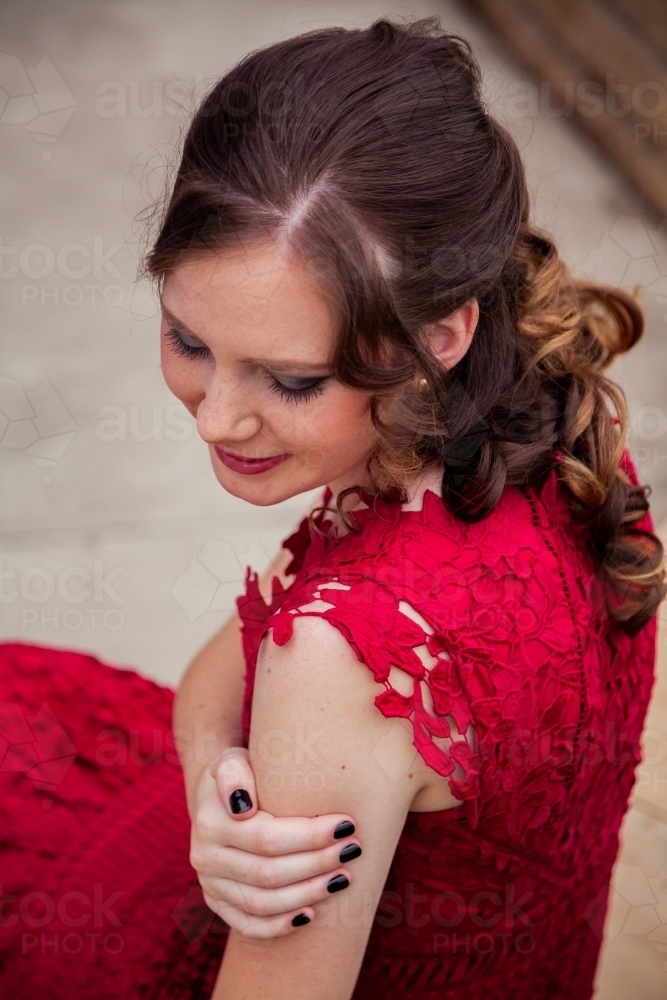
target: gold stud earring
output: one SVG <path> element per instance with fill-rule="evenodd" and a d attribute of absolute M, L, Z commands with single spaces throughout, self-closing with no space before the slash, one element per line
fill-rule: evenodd
<path fill-rule="evenodd" d="M 428 387 L 428 383 L 426 378 L 420 378 L 418 385 L 418 392 L 423 396 L 427 391 Z"/>

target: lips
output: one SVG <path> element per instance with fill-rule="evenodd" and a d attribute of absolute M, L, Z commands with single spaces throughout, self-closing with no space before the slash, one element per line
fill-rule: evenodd
<path fill-rule="evenodd" d="M 290 456 L 287 454 L 257 458 L 248 458 L 225 450 L 215 445 L 214 449 L 221 462 L 227 467 L 236 472 L 248 475 L 258 474 L 274 468 L 286 460 Z"/>

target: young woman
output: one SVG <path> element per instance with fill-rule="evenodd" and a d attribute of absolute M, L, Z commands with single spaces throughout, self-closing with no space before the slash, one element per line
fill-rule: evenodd
<path fill-rule="evenodd" d="M 531 226 L 523 168 L 515 144 L 482 105 L 479 70 L 466 43 L 429 21 L 399 26 L 382 19 L 366 30 L 329 29 L 300 36 L 249 55 L 216 85 L 194 116 L 166 212 L 146 266 L 161 290 L 163 372 L 170 388 L 194 415 L 222 487 L 263 507 L 321 486 L 321 500 L 289 540 L 264 586 L 250 573 L 238 615 L 192 664 L 177 698 L 174 723 L 193 821 L 192 858 L 208 904 L 230 928 L 219 972 L 223 936 L 210 933 L 179 947 L 154 918 L 155 978 L 139 995 L 284 1000 L 475 998 L 589 998 L 591 992 L 619 826 L 627 805 L 653 673 L 654 613 L 664 591 L 660 544 L 651 531 L 647 499 L 623 450 L 626 416 L 621 394 L 602 370 L 641 336 L 642 315 L 630 295 L 573 280 L 549 239 Z M 203 753 L 196 746 L 201 732 L 216 736 Z"/>

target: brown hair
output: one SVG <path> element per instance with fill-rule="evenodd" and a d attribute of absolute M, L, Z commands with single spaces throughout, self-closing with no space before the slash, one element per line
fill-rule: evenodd
<path fill-rule="evenodd" d="M 346 385 L 374 392 L 373 414 L 379 441 L 368 468 L 379 493 L 399 486 L 406 472 L 436 461 L 443 465 L 443 501 L 459 517 L 472 522 L 492 512 L 506 484 L 539 485 L 555 465 L 574 512 L 588 524 L 591 549 L 615 594 L 613 615 L 623 629 L 633 634 L 652 617 L 664 592 L 661 543 L 654 535 L 634 527 L 648 509 L 648 488 L 633 485 L 621 464 L 627 419 L 622 391 L 602 373 L 605 367 L 640 338 L 644 319 L 634 298 L 622 291 L 572 279 L 550 239 L 531 225 L 523 165 L 517 147 L 507 131 L 487 113 L 482 102 L 480 71 L 466 40 L 442 30 L 436 18 L 400 25 L 383 19 L 364 30 L 327 29 L 311 32 L 251 53 L 221 79 L 203 101 L 190 125 L 170 200 L 145 268 L 161 280 L 181 260 L 234 246 L 240 240 L 280 241 L 321 280 L 340 322 L 332 373 Z M 467 355 L 446 373 L 428 351 L 423 330 L 474 297 L 479 301 L 480 320 Z"/>

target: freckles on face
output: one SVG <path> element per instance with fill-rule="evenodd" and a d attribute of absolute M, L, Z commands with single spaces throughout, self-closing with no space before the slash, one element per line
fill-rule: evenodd
<path fill-rule="evenodd" d="M 163 316 L 161 323 L 160 334 L 160 367 L 166 383 L 171 392 L 181 401 L 192 416 L 196 417 L 197 409 L 205 393 L 204 387 L 206 378 L 206 374 L 201 365 L 192 365 L 177 355 L 167 335 L 170 325 Z"/>
<path fill-rule="evenodd" d="M 340 385 L 331 375 L 329 364 L 336 338 L 335 318 L 325 296 L 304 269 L 275 248 L 245 248 L 241 250 L 203 257 L 179 266 L 166 277 L 162 294 L 163 318 L 161 333 L 162 370 L 168 386 L 196 418 L 199 435 L 209 444 L 212 466 L 221 485 L 232 494 L 262 506 L 329 483 L 335 491 L 365 481 L 365 465 L 376 438 L 371 418 L 371 394 Z"/>

